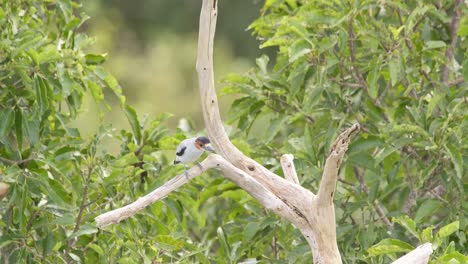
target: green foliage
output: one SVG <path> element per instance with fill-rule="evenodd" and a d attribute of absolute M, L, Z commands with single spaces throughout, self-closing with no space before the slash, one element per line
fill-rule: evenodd
<path fill-rule="evenodd" d="M 230 122 L 239 129 L 232 137 L 248 139 L 253 157 L 281 174 L 278 158 L 284 153 L 294 153 L 296 166 L 303 185 L 317 191 L 319 178 L 330 144 L 337 134 L 351 123 L 360 122 L 364 131 L 351 144 L 340 176 L 343 181 L 338 184 L 335 204 L 337 211 L 338 241 L 345 263 L 387 263 L 390 259 L 377 256 L 385 252 L 408 252 L 421 241 L 432 241 L 431 226 L 441 227 L 453 222 L 461 225 L 446 234 L 454 250 L 467 254 L 466 223 L 467 201 L 466 197 L 468 148 L 466 137 L 468 126 L 466 116 L 468 110 L 466 78 L 467 53 L 466 38 L 459 37 L 454 48 L 454 59 L 450 61 L 446 54 L 452 40 L 450 25 L 455 14 L 453 1 L 444 1 L 436 5 L 429 1 L 384 2 L 378 1 L 298 1 L 274 0 L 265 2 L 262 16 L 249 27 L 263 41 L 261 47 L 276 47 L 278 51 L 274 59 L 264 55 L 257 59 L 257 67 L 242 75 L 231 75 L 226 78 L 223 93 L 240 95 L 231 108 Z M 390 218 L 408 214 L 411 221 L 396 221 L 409 231 L 403 233 L 400 225 L 390 228 L 381 221 L 383 217 Z M 466 6 L 461 3 L 459 7 L 462 19 L 467 13 Z M 423 240 L 415 226 L 426 227 Z M 448 79 L 442 77 L 445 66 L 449 69 Z M 435 253 L 441 260 L 443 252 L 439 250 Z"/>
<path fill-rule="evenodd" d="M 431 226 L 427 227 L 422 230 L 416 228 L 415 222 L 407 216 L 403 216 L 393 219 L 393 223 L 396 223 L 405 229 L 405 234 L 417 239 L 419 245 L 428 242 L 432 244 L 432 248 L 436 252 L 432 254 L 439 256 L 437 258 L 433 258 L 430 263 L 466 263 L 468 260 L 468 256 L 463 256 L 460 252 L 456 250 L 455 242 L 449 242 L 447 238 L 451 235 L 459 230 L 459 221 L 453 222 L 442 227 L 433 235 L 435 227 Z M 384 255 L 393 260 L 397 259 L 395 253 L 403 252 L 404 253 L 408 252 L 414 249 L 414 247 L 404 241 L 397 239 L 385 239 L 374 245 L 368 249 L 369 257 Z"/>
<path fill-rule="evenodd" d="M 447 62 L 446 51 L 451 45 L 450 23 L 453 16 L 453 2 L 443 1 L 436 4 L 413 1 L 402 3 L 375 1 L 334 2 L 321 1 L 267 0 L 262 15 L 250 28 L 262 41 L 262 47 L 277 47 L 275 59 L 265 55 L 255 60 L 258 66 L 245 74 L 227 76 L 224 93 L 238 96 L 229 115 L 234 145 L 280 175 L 279 157 L 284 153 L 294 153 L 296 166 L 302 185 L 316 191 L 328 148 L 338 133 L 350 123 L 359 121 L 364 131 L 351 145 L 342 169 L 335 199 L 338 243 L 345 263 L 386 263 L 424 242 L 432 242 L 436 251 L 433 263 L 466 261 L 467 203 L 466 199 L 467 123 L 466 84 L 456 81 L 466 77 L 466 24 L 460 26 L 453 62 Z M 177 130 L 172 136 L 164 124 L 171 115 L 162 114 L 153 118 L 144 118 L 126 103 L 119 83 L 102 65 L 108 56 L 86 52 L 94 40 L 82 33 L 81 27 L 88 17 L 80 12 L 80 4 L 67 0 L 13 0 L 0 2 L 0 182 L 10 183 L 10 194 L 0 202 L 0 263 L 146 263 L 169 262 L 194 263 L 235 263 L 248 260 L 276 263 L 307 263 L 312 259 L 309 246 L 293 226 L 268 212 L 236 185 L 210 174 L 197 178 L 161 202 L 156 203 L 122 223 L 100 230 L 95 227 L 93 219 L 100 213 L 125 205 L 150 192 L 182 170 L 171 164 L 173 151 L 180 140 L 197 133 Z M 82 111 L 82 99 L 87 93 L 100 105 L 109 93 L 117 97 L 131 129 L 118 131 L 104 124 L 91 137 L 85 137 L 69 123 Z M 442 80 L 441 73 L 446 64 L 449 68 L 448 80 Z M 121 144 L 114 154 L 108 148 L 110 142 Z M 393 228 L 384 224 L 382 217 L 393 219 Z M 462 18 L 466 17 L 466 9 L 463 5 Z"/>

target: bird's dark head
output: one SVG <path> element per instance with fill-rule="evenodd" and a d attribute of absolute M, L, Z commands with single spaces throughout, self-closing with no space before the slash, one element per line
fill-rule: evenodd
<path fill-rule="evenodd" d="M 203 137 L 198 137 L 196 140 L 197 143 L 201 143 L 201 144 L 205 145 L 210 143 L 210 141 L 207 137 L 201 136 Z"/>
<path fill-rule="evenodd" d="M 210 145 L 209 147 L 210 141 L 207 137 L 205 137 L 201 136 L 203 137 L 198 137 L 195 141 L 195 143 L 196 147 L 200 149 L 205 149 L 203 150 L 214 152 L 214 150 Z"/>

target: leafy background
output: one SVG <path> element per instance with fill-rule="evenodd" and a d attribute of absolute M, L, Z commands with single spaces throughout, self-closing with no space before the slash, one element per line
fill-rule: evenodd
<path fill-rule="evenodd" d="M 173 150 L 181 139 L 203 133 L 194 69 L 197 25 L 200 3 L 195 1 L 125 1 L 13 0 L 1 2 L 0 17 L 0 189 L 9 184 L 9 193 L 0 202 L 0 262 L 5 263 L 157 263 L 161 262 L 196 263 L 304 263 L 312 260 L 308 245 L 293 226 L 268 212 L 242 190 L 213 172 L 197 178 L 168 197 L 120 224 L 98 231 L 93 220 L 99 214 L 126 204 L 151 191 L 182 170 L 171 165 Z M 350 1 L 342 2 L 320 1 L 268 0 L 263 3 L 248 1 L 221 1 L 215 52 L 217 80 L 227 127 L 234 143 L 245 153 L 281 175 L 278 159 L 284 153 L 293 153 L 302 185 L 316 192 L 328 147 L 339 132 L 353 122 L 359 122 L 364 130 L 351 145 L 340 173 L 335 202 L 338 231 L 338 245 L 345 263 L 387 263 L 424 242 L 433 242 L 433 263 L 466 263 L 467 259 L 467 133 L 467 8 L 461 1 Z M 458 15 L 460 20 L 456 33 L 451 25 Z M 258 41 L 242 30 L 248 26 Z M 452 48 L 453 58 L 446 54 Z"/>

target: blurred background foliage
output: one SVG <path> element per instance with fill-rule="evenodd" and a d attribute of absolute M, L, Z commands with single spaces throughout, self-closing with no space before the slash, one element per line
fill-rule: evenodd
<path fill-rule="evenodd" d="M 168 111 L 176 116 L 167 122 L 174 129 L 181 118 L 186 118 L 195 129 L 203 129 L 203 120 L 198 95 L 198 82 L 194 66 L 196 59 L 199 11 L 201 6 L 201 1 L 175 0 L 171 1 L 151 0 L 123 1 L 115 0 L 82 0 L 84 9 L 91 18 L 83 27 L 96 41 L 91 50 L 99 53 L 106 52 L 109 58 L 105 67 L 116 76 L 123 88 L 129 103 L 140 113 L 156 114 Z M 241 0 L 239 1 L 222 1 L 219 6 L 220 12 L 224 14 L 219 20 L 216 37 L 216 53 L 215 62 L 217 83 L 230 72 L 244 72 L 252 65 L 252 59 L 260 55 L 259 42 L 246 30 L 248 26 L 260 13 L 261 4 L 259 0 Z M 100 122 L 99 115 L 82 115 L 76 123 L 91 133 Z M 110 121 L 116 127 L 125 127 L 124 119 L 118 110 L 106 114 L 105 120 Z M 232 99 L 229 95 L 221 98 L 221 112 L 225 113 Z M 88 99 L 85 109 L 89 112 L 97 112 L 96 106 Z"/>
<path fill-rule="evenodd" d="M 203 133 L 195 71 L 196 41 L 200 1 L 124 1 L 12 0 L 0 2 L 0 184 L 0 263 L 240 263 L 306 263 L 312 260 L 309 246 L 293 226 L 268 212 L 243 191 L 214 172 L 198 177 L 166 198 L 119 224 L 99 230 L 95 227 L 94 216 L 129 203 L 153 190 L 181 171 L 181 167 L 172 165 L 173 151 L 181 139 Z M 344 263 L 387 263 L 424 242 L 432 242 L 435 250 L 431 263 L 466 263 L 467 235 L 467 101 L 467 9 L 463 1 L 329 1 L 269 0 L 262 2 L 224 0 L 220 2 L 215 55 L 217 86 L 226 99 L 222 104 L 227 128 L 233 141 L 240 149 L 280 175 L 279 157 L 284 153 L 294 153 L 296 166 L 302 185 L 316 192 L 329 145 L 340 131 L 351 123 L 359 121 L 364 131 L 352 142 L 341 171 L 335 199 L 338 242 Z M 452 45 L 453 31 L 459 40 L 453 46 L 453 59 L 445 53 Z M 456 33 L 450 26 L 458 13 L 461 20 Z M 242 30 L 249 24 L 259 43 Z M 186 118 L 193 126 L 179 125 L 180 118 Z M 9 193 L 5 194 L 5 183 L 9 184 Z M 270 50 L 257 50 L 258 44 Z M 441 77 L 447 67 L 447 78 Z"/>

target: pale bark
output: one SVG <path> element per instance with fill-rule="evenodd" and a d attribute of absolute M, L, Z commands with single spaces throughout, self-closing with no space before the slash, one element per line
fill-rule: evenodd
<path fill-rule="evenodd" d="M 249 157 L 246 156 L 232 144 L 226 133 L 220 116 L 217 97 L 214 83 L 213 60 L 213 48 L 217 15 L 217 0 L 203 0 L 199 26 L 198 53 L 196 67 L 199 79 L 199 85 L 202 108 L 207 134 L 218 155 L 214 154 L 210 155 L 201 163 L 204 170 L 215 168 L 219 169 L 224 177 L 232 181 L 245 190 L 268 209 L 292 223 L 302 233 L 312 250 L 314 263 L 342 263 L 340 253 L 337 246 L 335 215 L 333 200 L 339 169 L 352 135 L 358 132 L 360 128 L 358 124 L 353 125 L 338 136 L 336 142 L 332 145 L 330 153 L 326 160 L 318 194 L 314 194 L 300 185 L 294 166 L 292 155 L 282 156 L 281 161 L 285 178 L 280 177 Z M 204 171 L 197 166 L 190 169 L 188 179 L 182 174 L 175 177 L 149 194 L 126 206 L 104 214 L 95 218 L 99 227 L 118 222 L 134 214 L 145 207 L 164 197 Z"/>
<path fill-rule="evenodd" d="M 392 263 L 393 264 L 424 264 L 428 263 L 430 256 L 433 252 L 432 245 L 431 243 L 426 243 L 424 244 L 417 247 L 417 248 L 403 256 L 397 260 Z"/>
<path fill-rule="evenodd" d="M 294 157 L 292 154 L 285 154 L 280 158 L 280 162 L 283 170 L 284 175 L 287 180 L 296 184 L 300 184 L 295 168 L 294 161 L 293 163 Z"/>

